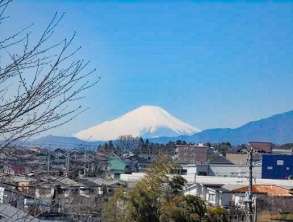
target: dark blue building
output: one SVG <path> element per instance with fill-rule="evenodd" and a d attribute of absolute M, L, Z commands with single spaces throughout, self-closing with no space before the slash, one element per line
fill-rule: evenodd
<path fill-rule="evenodd" d="M 293 177 L 293 155 L 268 155 L 264 154 L 262 157 L 262 178 L 267 179 L 288 179 L 290 176 Z"/>

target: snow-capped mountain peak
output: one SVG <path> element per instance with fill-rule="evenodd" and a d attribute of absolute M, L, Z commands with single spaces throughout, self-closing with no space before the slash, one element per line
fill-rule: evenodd
<path fill-rule="evenodd" d="M 139 136 L 147 138 L 166 136 L 190 135 L 199 131 L 199 130 L 188 124 L 178 119 L 170 114 L 165 110 L 160 107 L 156 106 L 145 105 L 137 108 L 111 121 L 106 121 L 102 123 L 84 130 L 78 132 L 75 136 L 81 139 L 88 140 L 113 140 L 117 139 L 121 136 L 127 135 L 131 135 L 135 137 Z"/>

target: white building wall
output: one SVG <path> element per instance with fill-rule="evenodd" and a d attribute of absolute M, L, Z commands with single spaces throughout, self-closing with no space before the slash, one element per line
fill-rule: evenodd
<path fill-rule="evenodd" d="M 120 174 L 120 178 L 118 178 L 122 181 L 127 182 L 136 182 L 143 178 L 145 175 L 145 173 L 141 172 L 137 173 L 125 174 Z"/>
<path fill-rule="evenodd" d="M 197 170 L 197 168 L 195 164 L 184 164 L 180 166 L 183 167 L 181 168 L 187 170 L 187 175 L 192 174 L 196 174 Z"/>
<path fill-rule="evenodd" d="M 181 176 L 187 180 L 189 184 L 199 183 L 204 184 L 239 184 L 248 185 L 248 178 L 229 177 L 213 176 L 202 176 L 186 175 Z M 291 180 L 263 179 L 254 179 L 253 182 L 255 184 L 271 184 L 285 186 L 293 186 L 293 181 Z M 138 181 L 144 177 L 145 173 L 134 173 L 130 174 L 121 174 L 120 176 L 120 180 L 126 182 L 131 182 L 133 183 Z"/>
<path fill-rule="evenodd" d="M 216 164 L 212 164 L 210 165 L 209 166 L 209 170 L 208 175 L 211 176 L 233 177 L 248 177 L 249 175 L 249 171 L 248 166 L 244 165 L 230 165 Z M 253 167 L 253 177 L 256 178 L 261 178 L 261 166 L 257 166 Z"/>

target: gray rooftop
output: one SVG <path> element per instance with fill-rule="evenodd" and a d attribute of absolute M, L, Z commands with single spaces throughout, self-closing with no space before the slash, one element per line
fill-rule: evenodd
<path fill-rule="evenodd" d="M 13 222 L 17 221 L 22 222 L 40 222 L 42 221 L 36 218 L 35 218 L 21 210 L 14 207 L 10 205 L 6 204 L 0 204 L 0 215 L 2 216 L 0 220 L 0 222 Z"/>

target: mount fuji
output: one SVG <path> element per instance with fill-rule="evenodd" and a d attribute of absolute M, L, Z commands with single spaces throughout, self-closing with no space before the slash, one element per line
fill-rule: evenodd
<path fill-rule="evenodd" d="M 174 137 L 182 135 L 191 135 L 200 131 L 200 130 L 180 120 L 173 116 L 161 107 L 155 106 L 149 106 L 145 105 L 137 108 L 113 120 L 103 122 L 97 125 L 81 131 L 75 134 L 76 137 L 80 139 L 94 141 L 102 141 L 113 140 L 117 139 L 122 136 L 130 135 L 134 137 L 154 138 L 163 137 Z"/>

